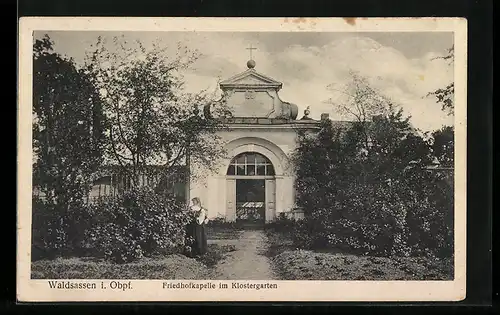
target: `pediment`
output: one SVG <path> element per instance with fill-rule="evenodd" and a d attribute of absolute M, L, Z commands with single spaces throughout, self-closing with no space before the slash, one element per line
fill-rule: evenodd
<path fill-rule="evenodd" d="M 256 76 L 250 75 L 235 81 L 234 82 L 233 84 L 260 84 L 273 83 L 266 80 L 264 80 Z"/>
<path fill-rule="evenodd" d="M 281 89 L 282 83 L 274 80 L 264 75 L 259 73 L 252 69 L 249 70 L 221 82 L 220 85 L 222 89 L 227 88 L 236 88 L 240 87 L 244 88 L 255 87 L 266 87 L 270 88 Z"/>

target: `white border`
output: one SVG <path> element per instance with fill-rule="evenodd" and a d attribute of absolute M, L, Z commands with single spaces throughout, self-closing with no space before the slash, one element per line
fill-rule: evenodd
<path fill-rule="evenodd" d="M 55 18 L 25 17 L 20 19 L 19 27 L 18 148 L 18 214 L 17 229 L 18 233 L 17 254 L 17 299 L 23 302 L 50 301 L 237 301 L 458 301 L 465 298 L 466 276 L 466 111 L 467 20 L 461 18 L 360 18 L 353 23 L 341 18 L 189 18 L 61 17 Z M 455 277 L 453 281 L 237 281 L 241 283 L 277 283 L 278 289 L 247 290 L 241 289 L 218 290 L 162 289 L 163 280 L 131 280 L 132 289 L 124 291 L 118 290 L 63 290 L 49 289 L 47 280 L 30 280 L 32 160 L 32 58 L 33 32 L 40 30 L 53 31 L 57 30 L 74 31 L 80 30 L 109 31 L 188 31 L 207 32 L 220 31 L 235 32 L 239 31 L 332 32 L 454 32 L 455 52 L 455 245 Z M 230 288 L 233 281 L 185 281 L 185 283 L 228 283 Z M 100 286 L 101 280 L 76 280 L 75 282 L 95 282 Z M 103 282 L 109 285 L 110 279 Z"/>

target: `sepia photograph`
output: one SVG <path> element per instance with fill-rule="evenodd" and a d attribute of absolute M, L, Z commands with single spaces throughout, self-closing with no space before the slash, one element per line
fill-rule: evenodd
<path fill-rule="evenodd" d="M 63 291 L 101 290 L 134 291 L 135 280 L 159 280 L 159 291 L 199 287 L 203 289 L 246 289 L 279 291 L 281 281 L 296 281 L 295 290 L 303 283 L 356 281 L 362 284 L 379 281 L 453 283 L 457 280 L 457 260 L 460 265 L 458 297 L 465 293 L 465 259 L 457 259 L 457 235 L 465 235 L 465 223 L 456 224 L 465 218 L 465 196 L 457 203 L 457 158 L 461 181 L 465 181 L 465 151 L 457 152 L 457 141 L 465 142 L 465 105 L 464 82 L 457 83 L 457 68 L 466 71 L 463 57 L 458 68 L 455 51 L 464 52 L 465 42 L 458 43 L 454 29 L 410 31 L 357 29 L 354 21 L 338 19 L 346 26 L 337 30 L 314 30 L 314 21 L 294 31 L 258 28 L 249 22 L 254 28 L 234 29 L 206 29 L 202 31 L 177 29 L 36 29 L 31 35 L 30 70 L 29 121 L 27 144 L 31 159 L 29 192 L 24 193 L 23 223 L 24 249 L 17 252 L 28 265 L 23 281 L 43 281 L 44 290 Z M 457 107 L 455 87 L 460 84 L 462 99 Z M 459 183 L 460 195 L 464 190 L 464 182 Z"/>

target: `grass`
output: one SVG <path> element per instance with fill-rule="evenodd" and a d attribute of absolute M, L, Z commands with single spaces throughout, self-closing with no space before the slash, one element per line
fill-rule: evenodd
<path fill-rule="evenodd" d="M 209 244 L 207 253 L 205 255 L 195 258 L 198 261 L 202 263 L 209 268 L 211 268 L 215 267 L 218 262 L 224 258 L 224 257 L 227 253 L 235 251 L 236 249 L 234 245 L 225 245 L 213 244 Z"/>
<path fill-rule="evenodd" d="M 163 257 L 151 258 L 144 258 L 132 263 L 121 264 L 117 264 L 91 258 L 59 258 L 52 260 L 41 260 L 32 263 L 32 278 L 35 279 L 189 279 L 193 280 L 210 278 L 211 270 L 201 262 L 182 255 L 174 254 Z"/>
<path fill-rule="evenodd" d="M 231 244 L 224 244 L 224 240 L 238 240 L 242 231 L 233 226 L 229 225 L 215 225 L 217 226 L 212 225 L 207 227 L 207 239 L 218 242 L 208 244 L 208 250 L 206 254 L 198 258 L 196 258 L 210 268 L 213 268 L 219 261 L 223 259 L 226 254 L 236 250 L 235 246 Z"/>
<path fill-rule="evenodd" d="M 331 251 L 320 251 L 306 250 L 295 248 L 289 238 L 285 234 L 267 231 L 270 245 L 267 255 L 271 260 L 274 269 L 281 280 L 453 280 L 453 259 L 443 259 L 424 257 L 385 257 L 363 256 Z"/>
<path fill-rule="evenodd" d="M 266 255 L 267 256 L 272 258 L 286 251 L 292 251 L 297 249 L 293 244 L 290 237 L 284 233 L 277 233 L 272 230 L 268 229 L 265 231 L 269 241 L 269 246 Z"/>
<path fill-rule="evenodd" d="M 241 230 L 235 227 L 231 226 L 209 226 L 211 225 L 207 226 L 207 236 L 209 240 L 225 240 L 238 239 L 240 235 L 242 232 Z"/>
<path fill-rule="evenodd" d="M 32 263 L 31 275 L 32 279 L 178 279 L 201 280 L 213 278 L 213 268 L 226 254 L 235 250 L 235 245 L 225 244 L 209 244 L 207 253 L 200 257 L 192 258 L 179 254 L 171 254 L 148 258 L 143 258 L 131 263 L 121 264 L 112 263 L 104 260 L 91 257 L 81 257 L 49 259 L 36 261 Z M 207 232 L 208 238 L 212 240 L 237 239 L 240 232 L 234 229 L 226 228 L 210 227 Z"/>

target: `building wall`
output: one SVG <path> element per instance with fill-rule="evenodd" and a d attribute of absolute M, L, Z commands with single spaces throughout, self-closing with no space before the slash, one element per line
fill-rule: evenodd
<path fill-rule="evenodd" d="M 229 131 L 224 131 L 219 133 L 225 144 L 226 156 L 218 161 L 219 165 L 218 169 L 213 172 L 197 165 L 192 165 L 193 176 L 191 182 L 190 197 L 200 197 L 204 206 L 208 209 L 210 218 L 223 216 L 228 220 L 235 220 L 234 213 L 227 213 L 227 196 L 228 184 L 226 176 L 227 169 L 231 161 L 237 154 L 245 152 L 257 152 L 263 154 L 272 162 L 275 169 L 276 193 L 275 211 L 277 216 L 280 212 L 290 211 L 294 206 L 295 200 L 293 166 L 290 162 L 291 155 L 295 150 L 297 143 L 297 134 L 295 129 L 289 125 L 279 126 L 232 126 Z"/>
<path fill-rule="evenodd" d="M 236 117 L 277 117 L 282 115 L 282 103 L 278 95 L 276 90 L 270 89 L 266 89 L 254 91 L 254 90 L 249 91 L 245 89 L 236 89 L 225 94 L 227 102 L 232 113 Z"/>

